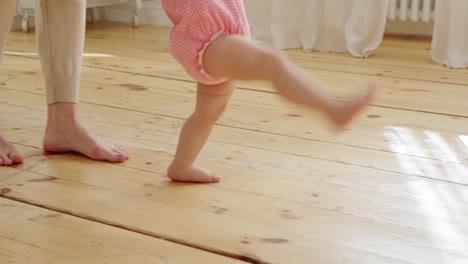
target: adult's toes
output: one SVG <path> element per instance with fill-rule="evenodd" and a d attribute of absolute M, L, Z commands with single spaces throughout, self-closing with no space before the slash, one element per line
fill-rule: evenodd
<path fill-rule="evenodd" d="M 7 155 L 3 154 L 1 154 L 0 157 L 0 165 L 8 166 L 12 165 L 13 162 L 12 161 Z"/>
<path fill-rule="evenodd" d="M 9 158 L 12 160 L 13 164 L 18 164 L 23 162 L 23 160 L 22 156 L 21 156 L 17 153 L 15 152 L 11 154 L 10 153 Z"/>

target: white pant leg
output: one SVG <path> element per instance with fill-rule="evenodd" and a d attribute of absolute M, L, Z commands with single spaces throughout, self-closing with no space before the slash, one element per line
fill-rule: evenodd
<path fill-rule="evenodd" d="M 37 0 L 38 3 L 36 11 L 36 28 L 37 42 L 41 63 L 45 78 L 47 95 L 47 103 L 51 104 L 59 102 L 66 102 L 77 103 L 79 99 L 79 88 L 81 73 L 82 57 L 84 46 L 86 15 L 86 0 Z M 6 0 L 0 0 L 2 2 Z"/>

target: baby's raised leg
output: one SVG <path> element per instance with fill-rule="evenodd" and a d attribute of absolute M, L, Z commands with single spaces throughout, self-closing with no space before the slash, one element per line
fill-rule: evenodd
<path fill-rule="evenodd" d="M 210 85 L 198 84 L 197 98 L 196 107 L 194 112 L 185 123 L 181 132 L 175 158 L 168 170 L 168 177 L 174 181 L 183 182 L 206 183 L 215 183 L 219 181 L 219 177 L 212 172 L 203 168 L 196 167 L 194 164 L 196 158 L 200 152 L 210 134 L 213 127 L 218 119 L 224 111 L 234 89 L 233 82 L 229 81 L 218 85 Z"/>
<path fill-rule="evenodd" d="M 267 49 L 259 46 L 249 39 L 241 36 L 225 36 L 214 41 L 207 49 L 204 54 L 204 65 L 207 72 L 216 77 L 224 77 L 232 79 L 251 80 L 266 80 L 272 82 L 281 95 L 296 103 L 319 109 L 327 114 L 338 127 L 345 127 L 359 111 L 370 102 L 375 92 L 375 87 L 371 87 L 363 94 L 345 103 L 341 103 L 334 101 L 330 95 L 323 90 L 323 85 L 305 75 L 301 69 L 294 64 L 281 52 L 271 49 Z"/>

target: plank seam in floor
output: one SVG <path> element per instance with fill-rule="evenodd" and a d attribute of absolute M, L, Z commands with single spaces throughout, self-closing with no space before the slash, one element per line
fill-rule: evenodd
<path fill-rule="evenodd" d="M 165 80 L 170 80 L 183 82 L 188 83 L 195 83 L 195 81 L 156 75 L 140 73 L 136 72 L 121 70 L 105 67 L 101 67 L 87 64 L 83 62 L 83 67 L 94 69 L 98 69 L 113 72 L 123 73 L 153 78 L 157 78 Z M 455 117 L 468 118 L 468 115 L 461 115 L 446 113 L 440 113 L 436 112 L 396 107 L 381 105 L 373 104 L 369 104 L 370 106 L 388 109 L 393 109 L 414 112 L 425 113 L 439 115 Z M 253 91 L 262 93 L 277 94 L 277 92 L 271 91 L 267 91 L 249 88 L 241 87 L 235 87 L 238 89 L 249 91 Z M 344 73 L 375 77 L 374 75 L 341 71 L 324 70 L 326 71 L 324 72 Z M 458 86 L 462 86 L 464 85 L 445 82 L 435 81 L 431 81 L 431 83 L 435 83 L 451 85 Z M 34 57 L 25 56 L 17 55 L 6 55 L 8 56 L 26 58 L 38 61 L 38 58 Z M 401 79 L 413 81 L 419 81 L 428 82 L 425 80 L 414 79 L 406 78 L 399 78 Z M 378 75 L 376 76 L 390 78 L 396 78 L 394 77 L 389 77 Z M 314 68 L 305 68 L 308 69 L 314 70 Z M 122 109 L 121 107 L 117 109 Z"/>
<path fill-rule="evenodd" d="M 371 221 L 375 221 L 375 219 L 354 214 L 350 213 L 343 212 L 328 208 L 301 202 L 285 199 L 281 200 L 291 203 L 321 210 L 328 211 L 352 217 Z M 26 200 L 20 198 L 7 196 L 3 195 L 3 197 L 9 199 L 20 202 L 24 201 L 24 203 L 36 206 L 53 210 L 58 212 L 62 212 L 61 209 L 52 209 L 55 207 L 50 207 L 38 203 L 30 202 Z M 20 174 L 22 172 L 31 172 L 36 174 L 51 177 L 55 177 L 48 174 L 37 172 L 32 170 L 39 162 L 25 169 L 18 169 L 20 173 L 15 173 L 14 175 Z M 96 222 L 107 224 L 114 226 L 112 223 L 108 223 L 104 220 L 100 220 L 97 218 L 91 217 L 88 219 L 87 216 L 81 216 L 78 214 L 74 214 L 68 211 L 65 212 L 70 215 L 89 220 L 94 222 L 93 218 L 98 220 Z M 127 167 L 123 165 L 119 164 L 114 165 L 131 170 L 135 170 L 140 171 L 147 173 L 152 173 L 156 175 L 166 177 L 162 173 L 144 170 L 136 168 L 131 167 Z M 280 199 L 277 197 L 263 194 L 244 190 L 244 192 L 254 195 L 268 198 L 273 199 Z M 106 189 L 101 186 L 95 185 L 91 185 L 80 182 L 77 182 L 69 179 L 57 178 L 63 181 L 75 183 L 83 184 L 97 188 Z M 464 186 L 464 184 L 455 183 L 451 182 L 446 182 L 442 180 L 435 179 L 429 178 L 425 179 L 440 181 L 446 183 L 462 185 Z M 170 240 L 158 235 L 152 235 L 150 232 L 149 236 L 160 238 L 166 240 Z M 237 190 L 229 187 L 224 186 L 220 187 L 229 190 Z M 415 175 L 403 174 L 411 177 L 422 177 Z M 132 230 L 131 228 L 123 226 L 123 229 Z M 386 223 L 387 225 L 394 226 L 394 224 L 390 223 Z M 211 252 L 208 248 L 203 251 Z M 230 256 L 230 254 L 226 252 L 227 256 Z M 237 256 L 232 258 L 238 259 Z M 183 242 L 180 244 L 185 245 Z M 2 195 L 0 192 L 0 198 Z M 407 227 L 412 229 L 412 227 Z M 218 254 L 225 256 L 223 254 Z M 136 232 L 140 231 L 135 230 Z M 244 256 L 240 256 L 241 258 Z"/>
<path fill-rule="evenodd" d="M 59 213 L 84 220 L 107 226 L 109 226 L 123 230 L 158 239 L 199 250 L 209 253 L 250 263 L 257 264 L 265 264 L 268 262 L 263 262 L 259 260 L 247 256 L 232 254 L 228 252 L 224 252 L 220 251 L 212 250 L 187 242 L 173 238 L 168 238 L 150 232 L 146 232 L 142 230 L 133 229 L 124 225 L 113 223 L 107 222 L 98 218 L 89 216 L 83 216 L 79 214 L 76 214 L 71 211 L 66 210 L 36 203 L 23 199 L 16 197 L 10 197 L 0 192 L 0 200 L 1 198 L 21 203 L 55 212 Z"/>
<path fill-rule="evenodd" d="M 420 175 L 390 170 L 381 168 L 371 167 L 364 165 L 356 164 L 343 161 L 310 156 L 294 153 L 290 153 L 282 151 L 264 148 L 249 146 L 250 148 L 271 151 L 277 153 L 287 154 L 290 155 L 318 160 L 331 162 L 335 162 L 341 164 L 354 166 L 364 168 L 393 173 L 415 177 L 423 178 L 429 180 L 446 183 L 455 184 L 463 186 L 468 186 L 468 184 L 465 184 L 457 182 L 453 182 L 446 180 L 434 178 L 427 176 Z M 405 155 L 405 156 L 422 158 L 432 160 L 441 161 L 433 158 L 425 157 L 414 156 L 414 155 L 403 154 L 386 151 L 374 149 L 368 149 L 373 151 L 388 153 L 392 153 L 396 155 Z M 42 149 L 35 146 L 28 145 L 13 141 L 14 144 L 37 149 Z M 127 168 L 153 173 L 154 172 L 130 167 L 122 165 L 118 164 L 117 166 L 121 166 Z M 362 149 L 366 149 L 368 148 L 364 148 L 355 146 L 350 146 L 343 144 L 332 143 L 334 144 L 357 148 Z M 245 146 L 233 143 L 228 143 L 235 146 L 244 147 Z M 322 141 L 311 139 L 306 139 L 312 141 L 317 141 L 327 143 L 331 142 Z M 451 163 L 464 165 L 466 163 L 449 162 Z M 225 143 L 220 141 L 216 141 L 214 142 Z M 283 136 L 280 134 L 273 134 L 276 135 Z M 255 132 L 259 131 L 251 130 Z"/>
<path fill-rule="evenodd" d="M 404 154 L 387 150 L 354 145 L 312 138 L 308 138 L 279 133 L 274 133 L 267 131 L 256 129 L 250 129 L 245 127 L 241 127 L 216 123 L 216 126 L 227 128 L 243 130 L 246 131 L 262 133 L 272 135 L 315 142 L 325 143 L 333 145 L 350 147 L 354 148 L 385 153 L 402 155 L 410 157 L 414 157 L 428 159 L 438 161 L 444 161 L 436 158 L 420 156 L 409 154 Z M 122 108 L 105 104 L 99 104 L 83 100 L 80 102 L 92 105 L 136 113 L 140 113 L 155 116 L 169 118 L 182 121 L 187 119 L 170 115 L 166 115 L 159 113 L 155 113 L 127 108 Z M 270 149 L 254 147 L 258 149 L 267 150 L 279 153 L 285 153 L 297 156 L 304 157 L 313 158 L 346 164 L 357 165 L 357 164 L 350 163 L 329 159 L 320 158 L 274 150 L 275 149 Z M 433 114 L 463 118 L 468 118 L 463 116 L 459 116 L 448 114 L 433 113 L 420 110 L 413 110 L 390 107 L 379 106 L 377 107 L 399 110 L 419 112 L 427 114 Z M 44 96 L 44 94 L 25 91 L 19 91 L 11 88 L 1 87 L 3 89 L 40 96 Z M 131 127 L 128 125 L 103 121 L 99 121 L 103 123 L 119 125 L 127 127 Z M 6 101 L 5 104 L 37 110 L 38 109 L 8 103 Z M 447 161 L 456 164 L 466 164 L 465 162 L 461 162 Z M 241 145 L 230 143 L 231 145 L 241 146 Z M 221 140 L 216 142 L 224 143 Z"/>

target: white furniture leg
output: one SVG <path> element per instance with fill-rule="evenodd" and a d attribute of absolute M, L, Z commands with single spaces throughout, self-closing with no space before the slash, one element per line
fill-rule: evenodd
<path fill-rule="evenodd" d="M 133 11 L 132 20 L 132 24 L 135 28 L 139 26 L 139 13 L 142 7 L 142 0 L 135 0 L 135 9 Z"/>

